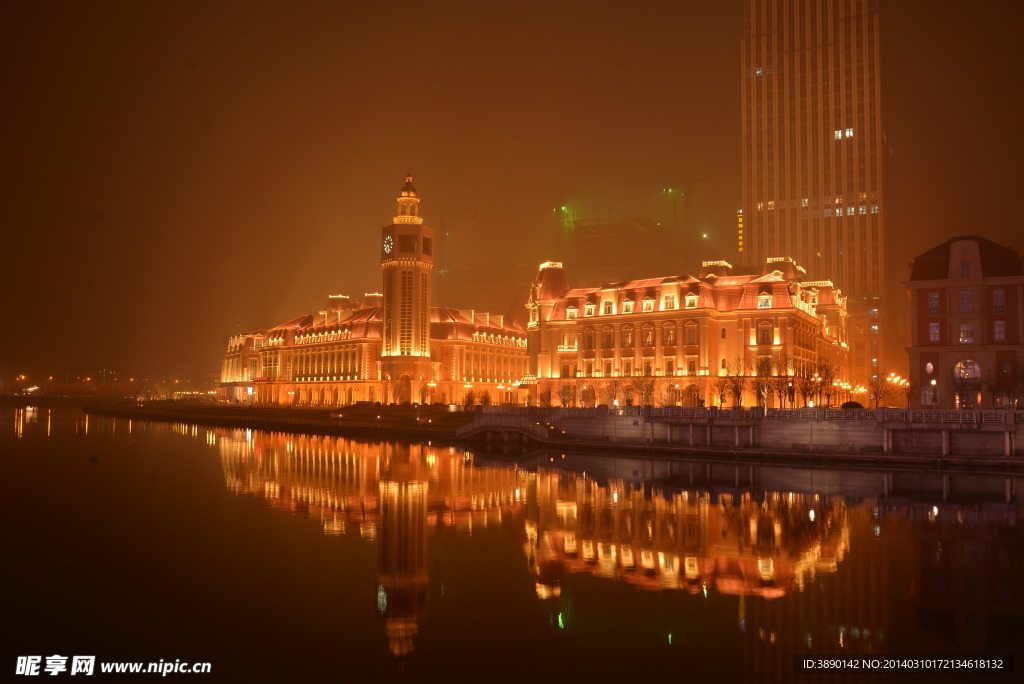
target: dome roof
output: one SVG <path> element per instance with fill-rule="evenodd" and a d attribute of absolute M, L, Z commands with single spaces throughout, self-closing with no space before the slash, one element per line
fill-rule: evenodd
<path fill-rule="evenodd" d="M 401 197 L 416 197 L 417 193 L 416 189 L 412 183 L 412 175 L 406 175 L 405 183 L 401 191 Z"/>

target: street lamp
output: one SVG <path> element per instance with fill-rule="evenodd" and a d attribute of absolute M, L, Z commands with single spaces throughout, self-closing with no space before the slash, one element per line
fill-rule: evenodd
<path fill-rule="evenodd" d="M 930 382 L 932 390 L 931 395 L 932 401 L 934 409 L 938 409 L 939 402 L 938 399 L 938 392 L 937 383 L 936 379 L 932 379 Z"/>

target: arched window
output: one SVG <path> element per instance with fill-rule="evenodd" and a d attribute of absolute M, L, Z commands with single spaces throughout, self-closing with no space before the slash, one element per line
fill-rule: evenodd
<path fill-rule="evenodd" d="M 979 364 L 972 360 L 964 360 L 957 363 L 954 369 L 954 373 L 957 378 L 968 380 L 978 380 L 981 376 L 981 372 Z"/>

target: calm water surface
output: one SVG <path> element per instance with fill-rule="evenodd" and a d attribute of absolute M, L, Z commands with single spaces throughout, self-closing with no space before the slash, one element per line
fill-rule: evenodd
<path fill-rule="evenodd" d="M 15 628 L 7 666 L 19 655 L 96 655 L 99 661 L 209 661 L 214 672 L 187 677 L 195 681 L 455 681 L 695 678 L 722 681 L 815 681 L 793 671 L 794 656 L 1009 654 L 1024 668 L 1024 544 L 1015 482 L 1008 498 L 1001 478 L 955 477 L 944 501 L 941 476 L 803 470 L 555 453 L 490 458 L 450 447 L 151 423 L 87 416 L 73 410 L 0 409 L 0 451 L 11 488 L 5 502 L 9 621 Z M 858 675 L 856 680 L 919 681 L 911 676 Z"/>

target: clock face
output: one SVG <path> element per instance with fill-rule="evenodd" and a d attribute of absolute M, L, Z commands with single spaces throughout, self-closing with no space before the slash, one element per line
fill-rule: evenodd
<path fill-rule="evenodd" d="M 383 247 L 384 251 L 389 254 L 392 252 L 393 246 L 393 238 L 389 235 L 385 237 Z"/>

